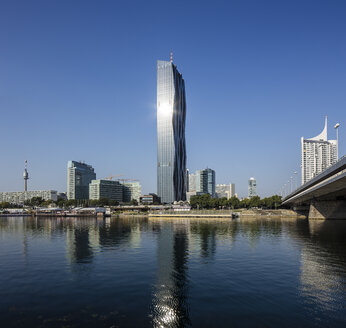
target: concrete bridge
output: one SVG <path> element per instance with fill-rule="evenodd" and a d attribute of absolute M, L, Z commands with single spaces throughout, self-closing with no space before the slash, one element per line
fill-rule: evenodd
<path fill-rule="evenodd" d="M 309 219 L 346 219 L 346 156 L 343 156 L 340 160 L 312 179 L 300 187 L 284 198 L 282 204 L 289 206 L 298 212 L 303 212 L 305 209 Z"/>

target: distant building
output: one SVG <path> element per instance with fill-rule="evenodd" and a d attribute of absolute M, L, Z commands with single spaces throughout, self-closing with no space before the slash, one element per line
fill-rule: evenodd
<path fill-rule="evenodd" d="M 234 196 L 235 196 L 235 184 L 217 184 L 216 187 L 216 197 L 218 198 L 222 198 L 227 197 L 225 198 L 229 199 Z"/>
<path fill-rule="evenodd" d="M 97 200 L 103 198 L 120 202 L 124 201 L 123 200 L 123 186 L 117 181 L 108 180 L 104 180 L 98 179 L 100 180 L 92 180 L 90 184 L 89 185 L 89 199 L 93 200 Z"/>
<path fill-rule="evenodd" d="M 140 203 L 143 204 L 149 205 L 154 204 L 159 204 L 161 203 L 160 199 L 161 198 L 156 195 L 157 194 L 151 193 L 150 194 L 141 196 L 140 199 Z"/>
<path fill-rule="evenodd" d="M 58 199 L 67 200 L 67 193 L 65 192 L 61 192 L 57 194 Z"/>
<path fill-rule="evenodd" d="M 34 197 L 39 197 L 43 199 L 44 200 L 48 200 L 57 201 L 57 191 L 51 190 L 40 190 L 36 191 L 32 191 L 10 192 L 0 192 L 0 202 L 8 202 L 12 204 L 24 204 L 25 201 L 30 200 Z"/>
<path fill-rule="evenodd" d="M 89 199 L 89 185 L 91 181 L 96 179 L 96 174 L 93 167 L 84 163 L 80 162 L 72 161 L 68 161 L 67 172 L 67 198 L 69 199 L 84 200 Z"/>
<path fill-rule="evenodd" d="M 186 195 L 187 195 L 187 201 L 190 202 L 192 196 L 197 196 L 205 194 L 201 192 L 192 191 L 188 191 Z"/>
<path fill-rule="evenodd" d="M 185 87 L 185 83 L 183 78 L 173 63 L 172 57 L 170 61 L 157 61 L 157 193 L 163 203 L 172 203 L 175 201 L 186 200 L 185 180 L 186 168 L 185 124 L 186 112 Z"/>
<path fill-rule="evenodd" d="M 186 169 L 185 176 L 185 188 L 186 192 L 189 192 L 189 178 L 190 172 L 189 174 L 189 169 Z"/>
<path fill-rule="evenodd" d="M 301 138 L 301 183 L 303 184 L 322 172 L 327 168 L 337 162 L 337 140 L 327 140 L 327 116 L 325 119 L 325 125 L 323 131 L 317 136 L 313 138 L 307 139 Z"/>
<path fill-rule="evenodd" d="M 215 188 L 216 184 L 215 183 L 215 171 L 209 168 L 202 170 L 197 170 L 196 173 L 195 183 L 196 185 L 196 189 L 195 189 L 197 193 L 201 193 L 206 194 L 206 193 L 210 194 L 214 199 L 215 195 Z"/>
<path fill-rule="evenodd" d="M 255 178 L 251 177 L 248 181 L 248 197 L 250 198 L 256 196 L 257 196 L 256 186 L 256 182 Z"/>
<path fill-rule="evenodd" d="M 196 191 L 196 174 L 192 173 L 189 173 L 189 186 L 188 190 L 189 192 L 193 192 Z"/>
<path fill-rule="evenodd" d="M 138 202 L 140 202 L 141 192 L 142 194 L 141 186 L 139 182 L 140 181 L 124 181 L 123 183 L 122 181 L 123 191 L 123 202 L 131 202 L 133 199 L 137 201 Z"/>

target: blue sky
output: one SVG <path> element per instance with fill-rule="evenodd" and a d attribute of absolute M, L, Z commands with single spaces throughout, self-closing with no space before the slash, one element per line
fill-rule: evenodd
<path fill-rule="evenodd" d="M 329 139 L 335 139 L 334 123 L 340 122 L 339 135 L 339 155 L 346 154 L 345 130 L 346 126 L 346 1 L 338 1 L 247 1 L 60 1 L 2 1 L 0 5 L 0 142 L 1 149 L 0 174 L 0 191 L 14 191 L 23 189 L 22 173 L 25 159 L 29 162 L 29 189 L 53 189 L 66 192 L 66 166 L 68 160 L 84 160 L 95 168 L 98 178 L 119 174 L 141 181 L 144 193 L 156 191 L 156 59 L 169 60 L 170 51 L 174 51 L 174 62 L 185 78 L 187 102 L 186 138 L 190 171 L 211 166 L 216 172 L 217 183 L 236 183 L 236 192 L 241 196 L 247 195 L 247 181 L 252 175 L 256 178 L 260 197 L 278 193 L 294 171 L 300 169 L 300 137 L 313 137 L 323 129 L 324 115 L 328 115 Z"/>

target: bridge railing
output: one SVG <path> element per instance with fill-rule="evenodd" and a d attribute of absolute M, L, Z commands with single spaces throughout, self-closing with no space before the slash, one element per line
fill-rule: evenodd
<path fill-rule="evenodd" d="M 296 195 L 310 188 L 315 185 L 319 184 L 321 181 L 325 181 L 330 177 L 336 174 L 338 172 L 336 171 L 341 171 L 346 168 L 346 155 L 343 155 L 337 162 L 330 166 L 313 178 L 292 192 L 284 198 L 283 198 L 282 202 L 284 202 Z"/>

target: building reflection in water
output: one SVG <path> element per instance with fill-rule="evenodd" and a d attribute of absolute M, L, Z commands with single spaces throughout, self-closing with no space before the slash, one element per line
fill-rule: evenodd
<path fill-rule="evenodd" d="M 204 258 L 213 258 L 214 255 L 216 251 L 216 239 L 217 229 L 218 229 L 217 225 L 212 225 L 207 221 L 205 222 L 191 223 L 191 232 L 193 236 L 198 238 L 200 242 L 200 249 L 201 257 Z"/>
<path fill-rule="evenodd" d="M 182 327 L 190 325 L 188 299 L 188 281 L 187 272 L 188 250 L 188 242 L 187 225 L 181 223 L 174 225 L 170 222 L 173 226 L 166 224 L 162 224 L 159 229 L 155 224 L 155 229 L 157 233 L 157 281 L 153 295 L 152 306 L 153 327 Z"/>
<path fill-rule="evenodd" d="M 307 228 L 304 230 L 300 229 L 299 234 L 304 236 L 301 252 L 301 293 L 306 297 L 307 303 L 312 302 L 318 306 L 320 310 L 325 311 L 335 307 L 331 295 L 340 293 L 341 295 L 346 293 L 343 274 L 346 270 L 342 270 L 334 263 L 346 263 L 346 255 L 344 237 L 344 232 L 346 229 L 346 221 L 307 221 Z"/>
<path fill-rule="evenodd" d="M 93 250 L 99 246 L 99 233 L 98 224 L 89 224 L 91 223 L 89 219 L 82 220 L 78 219 L 71 219 L 71 221 L 67 228 L 66 235 L 66 242 L 67 256 L 71 263 L 88 263 L 92 262 L 94 254 Z"/>

